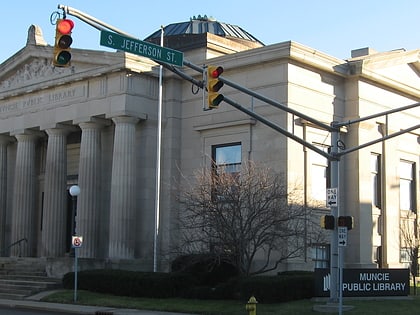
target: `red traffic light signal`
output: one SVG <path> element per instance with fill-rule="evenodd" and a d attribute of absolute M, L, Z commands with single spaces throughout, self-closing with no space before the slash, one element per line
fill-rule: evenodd
<path fill-rule="evenodd" d="M 329 230 L 334 230 L 335 224 L 335 220 L 333 215 L 323 215 L 322 217 L 321 215 L 321 220 L 320 224 L 322 228 Z"/>
<path fill-rule="evenodd" d="M 219 66 L 218 67 L 212 66 L 208 66 L 208 72 L 211 78 L 217 78 L 222 74 L 224 70 L 223 67 Z"/>
<path fill-rule="evenodd" d="M 56 29 L 62 34 L 66 35 L 71 34 L 71 32 L 74 26 L 74 22 L 72 20 L 66 19 L 59 19 L 57 22 Z"/>
<path fill-rule="evenodd" d="M 54 49 L 53 64 L 58 67 L 66 67 L 70 66 L 71 55 L 70 51 L 70 47 L 73 41 L 71 36 L 72 30 L 74 26 L 74 21 L 67 19 L 58 19 L 56 25 L 56 32 Z"/>
<path fill-rule="evenodd" d="M 224 71 L 223 67 L 219 66 L 213 66 L 209 65 L 207 68 L 207 84 L 208 102 L 209 108 L 218 108 L 218 105 L 223 101 L 224 97 L 222 94 L 216 93 L 223 87 L 224 83 L 219 79 L 219 77 L 223 72 Z"/>

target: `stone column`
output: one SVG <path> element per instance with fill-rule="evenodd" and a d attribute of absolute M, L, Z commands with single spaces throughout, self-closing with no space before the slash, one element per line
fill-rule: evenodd
<path fill-rule="evenodd" d="M 67 214 L 67 139 L 68 131 L 65 129 L 53 128 L 55 129 L 47 129 L 48 139 L 45 176 L 44 200 L 42 240 L 42 255 L 46 257 L 59 257 L 64 255 L 66 250 Z"/>
<path fill-rule="evenodd" d="M 6 233 L 5 234 L 6 226 L 6 222 L 7 208 L 6 210 L 7 202 L 7 147 L 10 142 L 12 142 L 12 138 L 4 135 L 0 135 L 0 248 L 4 249 L 6 245 L 5 241 Z"/>
<path fill-rule="evenodd" d="M 135 147 L 136 124 L 139 119 L 132 117 L 117 117 L 113 119 L 115 127 L 111 185 L 110 208 L 110 224 L 109 247 L 109 258 L 130 259 L 134 258 L 135 241 L 134 237 L 135 235 L 134 231 L 136 218 L 135 207 L 136 209 L 136 162 Z"/>
<path fill-rule="evenodd" d="M 15 172 L 14 179 L 13 202 L 11 243 L 24 239 L 28 240 L 11 248 L 11 256 L 24 256 L 29 257 L 35 255 L 36 243 L 36 220 L 35 212 L 36 208 L 35 187 L 35 180 L 36 176 L 35 169 L 35 145 L 37 136 L 32 134 L 20 134 L 15 136 L 18 142 L 17 149 Z"/>
<path fill-rule="evenodd" d="M 78 124 L 82 130 L 80 153 L 78 185 L 80 188 L 80 193 L 77 199 L 76 234 L 83 237 L 83 246 L 78 251 L 79 257 L 90 258 L 96 258 L 98 254 L 99 238 L 99 217 L 100 213 L 101 169 L 101 129 L 103 125 L 92 122 L 86 122 Z"/>

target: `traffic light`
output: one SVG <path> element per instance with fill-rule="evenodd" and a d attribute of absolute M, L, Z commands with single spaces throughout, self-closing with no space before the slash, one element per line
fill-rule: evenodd
<path fill-rule="evenodd" d="M 224 84 L 219 78 L 219 77 L 223 72 L 224 71 L 223 67 L 219 66 L 213 66 L 209 65 L 207 68 L 207 82 L 208 104 L 209 108 L 218 108 L 218 105 L 223 101 L 224 97 L 223 95 L 218 93 L 218 91 L 222 88 Z"/>
<path fill-rule="evenodd" d="M 347 227 L 348 230 L 351 230 L 354 226 L 354 220 L 352 216 L 339 216 L 338 221 L 338 226 L 341 227 Z"/>
<path fill-rule="evenodd" d="M 53 65 L 59 67 L 69 67 L 71 58 L 70 47 L 73 41 L 71 36 L 72 30 L 74 26 L 74 21 L 67 19 L 58 19 L 56 25 L 56 33 L 55 40 L 53 61 Z"/>
<path fill-rule="evenodd" d="M 321 227 L 328 230 L 334 230 L 335 225 L 334 222 L 335 220 L 333 215 L 324 215 L 322 216 L 321 217 Z"/>

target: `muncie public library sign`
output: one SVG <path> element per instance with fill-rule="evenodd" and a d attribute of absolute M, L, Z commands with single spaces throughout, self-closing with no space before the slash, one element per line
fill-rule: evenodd
<path fill-rule="evenodd" d="M 405 296 L 409 295 L 409 269 L 343 269 L 343 297 L 391 296 Z M 315 269 L 315 295 L 322 297 L 330 295 L 330 269 Z"/>

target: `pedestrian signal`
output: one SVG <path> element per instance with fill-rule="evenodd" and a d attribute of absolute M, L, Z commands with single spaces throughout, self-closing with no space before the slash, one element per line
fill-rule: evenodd
<path fill-rule="evenodd" d="M 323 215 L 322 217 L 321 215 L 321 220 L 320 224 L 322 228 L 329 230 L 334 230 L 335 226 L 334 222 L 335 220 L 333 215 Z"/>

